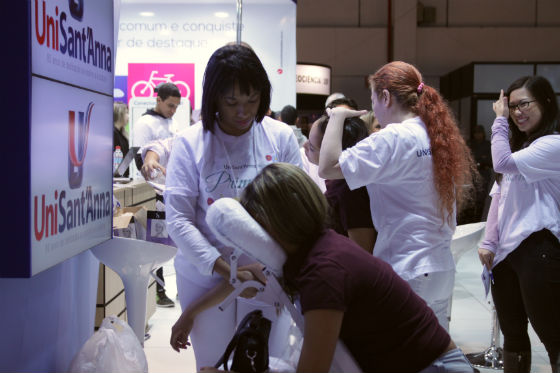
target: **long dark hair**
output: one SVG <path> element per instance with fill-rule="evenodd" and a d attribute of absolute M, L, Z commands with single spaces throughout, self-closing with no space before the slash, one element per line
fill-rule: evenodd
<path fill-rule="evenodd" d="M 260 60 L 251 48 L 243 45 L 229 44 L 216 50 L 210 58 L 204 74 L 201 112 L 203 128 L 213 133 L 215 120 L 215 115 L 218 110 L 218 100 L 228 89 L 232 89 L 237 82 L 241 92 L 249 95 L 251 88 L 260 92 L 260 103 L 255 120 L 258 122 L 262 121 L 270 105 L 271 95 L 271 84 L 267 74 Z"/>
<path fill-rule="evenodd" d="M 525 87 L 537 102 L 541 109 L 542 117 L 535 131 L 529 135 L 519 130 L 512 120 L 511 115 L 508 117 L 509 127 L 511 134 L 510 141 L 511 151 L 515 152 L 527 146 L 539 137 L 552 134 L 559 129 L 558 113 L 559 113 L 558 103 L 553 89 L 549 81 L 545 78 L 541 76 L 524 76 L 513 82 L 507 89 L 506 94 L 509 100 L 511 93 L 515 90 Z"/>
<path fill-rule="evenodd" d="M 357 117 L 351 117 L 345 119 L 343 128 L 342 143 L 342 151 L 354 145 L 361 140 L 368 137 L 369 133 L 366 125 L 364 121 Z M 324 115 L 318 119 L 317 124 L 320 131 L 324 136 L 329 119 L 328 116 Z"/>

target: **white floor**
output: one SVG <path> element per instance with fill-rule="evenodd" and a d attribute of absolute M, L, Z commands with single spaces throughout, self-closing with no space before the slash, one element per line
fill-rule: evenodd
<path fill-rule="evenodd" d="M 451 336 L 458 346 L 466 353 L 482 351 L 489 347 L 491 335 L 491 306 L 484 298 L 484 290 L 480 278 L 481 269 L 475 249 L 464 254 L 459 260 L 457 267 L 456 281 L 453 299 L 452 314 L 450 329 Z M 174 268 L 171 262 L 164 266 L 164 275 L 166 283 L 167 295 L 177 302 L 174 308 L 157 308 L 156 313 L 148 320 L 150 338 L 146 341 L 144 349 L 146 354 L 150 373 L 188 373 L 196 371 L 194 356 L 191 349 L 177 353 L 170 348 L 169 341 L 171 327 L 180 315 L 180 309 L 179 304 L 175 297 L 177 293 L 176 288 Z M 531 328 L 530 333 L 533 351 L 532 360 L 532 372 L 551 372 L 546 351 Z M 481 369 L 481 372 L 496 372 L 491 369 Z"/>

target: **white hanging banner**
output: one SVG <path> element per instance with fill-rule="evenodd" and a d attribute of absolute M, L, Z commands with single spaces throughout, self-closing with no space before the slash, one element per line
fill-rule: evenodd
<path fill-rule="evenodd" d="M 201 89 L 204 71 L 209 58 L 214 51 L 227 43 L 236 41 L 237 19 L 236 1 L 209 2 L 205 1 L 188 1 L 181 3 L 164 4 L 154 0 L 150 3 L 121 3 L 117 50 L 116 75 L 129 77 L 129 64 L 186 64 L 188 69 L 193 65 L 194 71 L 192 79 L 184 76 L 180 77 L 177 71 L 171 71 L 149 69 L 144 75 L 131 78 L 146 81 L 155 79 L 172 81 L 179 80 L 189 84 L 191 106 L 195 109 L 200 109 L 202 93 Z M 288 104 L 295 105 L 296 99 L 294 78 L 296 69 L 296 3 L 290 0 L 243 0 L 242 41 L 248 43 L 255 51 L 263 63 L 273 87 L 271 108 L 278 110 Z M 126 97 L 127 103 L 131 98 L 128 88 L 137 81 L 128 81 L 126 86 L 116 84 L 119 91 L 114 97 Z"/>

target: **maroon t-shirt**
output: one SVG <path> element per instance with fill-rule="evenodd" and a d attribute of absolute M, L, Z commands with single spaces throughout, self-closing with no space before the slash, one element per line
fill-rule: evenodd
<path fill-rule="evenodd" d="M 374 228 L 371 216 L 369 196 L 366 188 L 362 187 L 355 190 L 350 190 L 347 183 L 343 178 L 338 180 L 325 180 L 326 189 L 325 196 L 331 208 L 331 216 L 333 223 L 333 228 L 336 232 L 347 236 L 348 229 L 357 228 Z"/>
<path fill-rule="evenodd" d="M 343 311 L 344 315 L 340 333 L 340 337 L 354 357 L 364 372 L 416 372 L 425 368 L 445 351 L 450 342 L 450 336 L 439 324 L 433 312 L 422 299 L 413 292 L 407 283 L 396 274 L 389 264 L 369 254 L 348 238 L 328 229 L 315 243 L 304 262 L 298 275 L 295 280 L 300 293 L 302 312 L 318 309 L 331 309 Z"/>

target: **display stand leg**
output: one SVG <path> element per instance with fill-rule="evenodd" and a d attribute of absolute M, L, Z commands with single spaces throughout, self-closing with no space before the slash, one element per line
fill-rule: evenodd
<path fill-rule="evenodd" d="M 472 365 L 478 368 L 488 368 L 498 370 L 503 369 L 503 351 L 501 347 L 500 334 L 500 328 L 495 307 L 493 305 L 493 316 L 492 327 L 491 344 L 489 348 L 481 352 L 472 353 L 466 354 L 467 359 L 471 362 Z"/>

